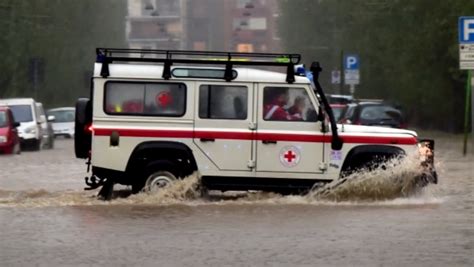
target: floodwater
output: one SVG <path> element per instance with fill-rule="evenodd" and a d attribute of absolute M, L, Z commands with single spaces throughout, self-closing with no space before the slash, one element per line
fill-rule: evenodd
<path fill-rule="evenodd" d="M 305 196 L 283 196 L 261 193 L 213 195 L 208 199 L 201 199 L 194 189 L 196 179 L 192 177 L 162 193 L 150 195 L 140 194 L 125 198 L 120 197 L 127 189 L 119 188 L 116 198 L 108 203 L 94 199 L 95 191 L 82 191 L 85 168 L 84 162 L 73 158 L 73 145 L 71 141 L 58 139 L 54 151 L 26 152 L 18 156 L 0 157 L 0 266 L 88 266 L 92 265 L 117 266 L 309 266 L 474 266 L 474 156 L 462 157 L 460 138 L 452 136 L 442 136 L 437 139 L 436 162 L 441 182 L 415 195 L 393 195 L 395 185 L 391 185 L 388 176 L 410 176 L 410 163 L 406 162 L 400 167 L 366 175 L 365 183 L 350 183 L 344 188 L 323 197 L 312 194 Z"/>

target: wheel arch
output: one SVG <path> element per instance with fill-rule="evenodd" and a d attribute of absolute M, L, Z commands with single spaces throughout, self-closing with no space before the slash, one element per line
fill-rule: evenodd
<path fill-rule="evenodd" d="M 366 167 L 372 163 L 379 158 L 385 159 L 386 160 L 395 157 L 402 156 L 406 156 L 406 152 L 401 148 L 396 146 L 386 145 L 361 145 L 354 147 L 350 150 L 345 159 L 341 169 L 340 176 L 344 176 L 351 172 L 361 168 Z"/>
<path fill-rule="evenodd" d="M 197 165 L 192 151 L 185 143 L 166 141 L 146 141 L 137 145 L 132 152 L 129 158 L 126 169 L 126 173 L 132 173 L 137 170 L 142 170 L 149 164 L 158 161 L 166 161 L 177 165 L 179 172 L 177 174 L 179 178 L 183 178 L 191 174 L 197 170 Z"/>

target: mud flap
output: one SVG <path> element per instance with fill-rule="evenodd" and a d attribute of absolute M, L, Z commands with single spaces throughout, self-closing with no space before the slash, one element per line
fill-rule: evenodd
<path fill-rule="evenodd" d="M 108 201 L 112 199 L 114 183 L 112 179 L 107 179 L 104 183 L 101 189 L 98 194 L 98 198 L 102 200 Z"/>

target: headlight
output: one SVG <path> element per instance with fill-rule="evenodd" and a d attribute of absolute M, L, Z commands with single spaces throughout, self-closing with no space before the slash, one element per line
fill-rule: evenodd
<path fill-rule="evenodd" d="M 0 143 L 6 143 L 7 141 L 7 137 L 5 136 L 0 136 Z"/>
<path fill-rule="evenodd" d="M 432 140 L 427 140 L 429 139 L 425 140 L 421 140 L 418 144 L 418 150 L 421 162 L 428 162 L 433 163 L 434 155 L 434 141 Z"/>
<path fill-rule="evenodd" d="M 36 132 L 36 126 L 31 126 L 25 129 L 25 133 L 30 133 L 35 134 Z"/>

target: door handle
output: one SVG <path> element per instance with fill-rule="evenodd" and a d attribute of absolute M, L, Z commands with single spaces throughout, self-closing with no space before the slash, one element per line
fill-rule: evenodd
<path fill-rule="evenodd" d="M 203 142 L 213 142 L 216 140 L 213 138 L 200 138 L 200 141 Z"/>
<path fill-rule="evenodd" d="M 277 141 L 267 140 L 263 140 L 262 143 L 265 144 L 277 144 Z"/>

